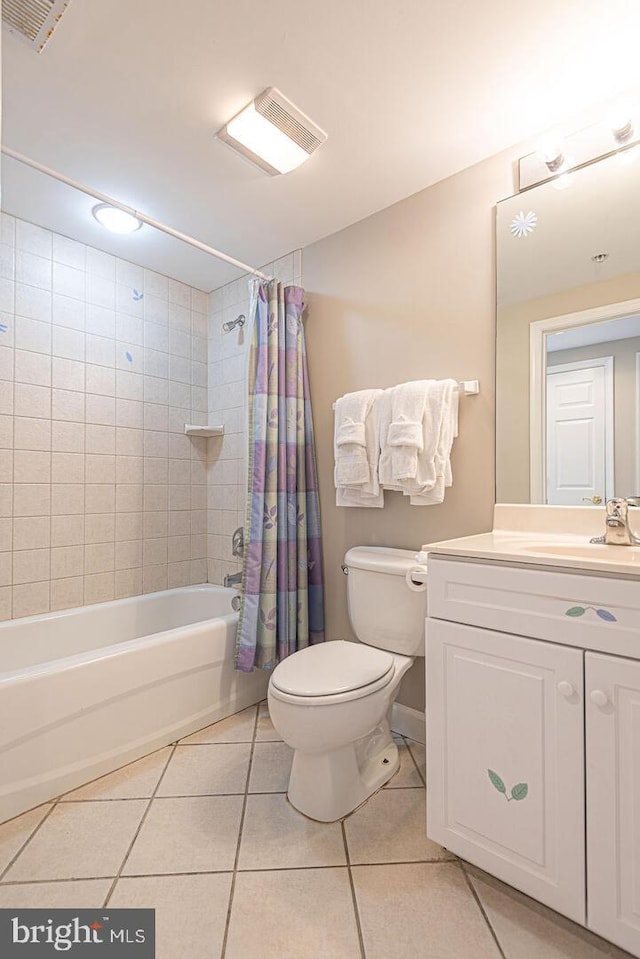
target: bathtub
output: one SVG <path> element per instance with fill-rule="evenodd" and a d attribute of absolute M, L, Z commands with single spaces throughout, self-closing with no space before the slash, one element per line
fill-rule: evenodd
<path fill-rule="evenodd" d="M 266 696 L 267 678 L 260 670 L 246 675 L 233 669 L 234 642 L 238 616 L 230 606 L 236 591 L 209 584 L 168 590 L 126 599 L 0 623 L 0 822 L 107 773 L 260 700 Z"/>

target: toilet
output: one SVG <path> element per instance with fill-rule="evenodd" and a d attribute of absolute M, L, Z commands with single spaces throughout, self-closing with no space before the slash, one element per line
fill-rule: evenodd
<path fill-rule="evenodd" d="M 282 661 L 272 672 L 268 689 L 269 710 L 274 727 L 294 752 L 287 798 L 296 809 L 312 819 L 327 822 L 338 820 L 353 811 L 391 778 L 399 768 L 399 754 L 390 729 L 391 708 L 402 678 L 417 657 L 425 656 L 426 575 L 411 573 L 416 566 L 415 552 L 395 548 L 357 546 L 346 552 L 345 561 L 349 619 L 359 642 L 331 641 L 304 648 Z"/>

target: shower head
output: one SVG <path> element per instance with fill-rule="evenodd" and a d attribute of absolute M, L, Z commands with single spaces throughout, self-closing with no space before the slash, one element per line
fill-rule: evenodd
<path fill-rule="evenodd" d="M 240 314 L 235 320 L 226 322 L 222 324 L 222 328 L 224 332 L 231 332 L 235 328 L 244 326 L 246 318 L 244 314 Z"/>

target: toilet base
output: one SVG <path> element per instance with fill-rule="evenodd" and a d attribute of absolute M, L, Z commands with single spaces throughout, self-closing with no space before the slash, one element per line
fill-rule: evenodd
<path fill-rule="evenodd" d="M 323 822 L 332 822 L 346 817 L 386 783 L 398 770 L 400 763 L 398 749 L 391 736 L 386 720 L 364 739 L 324 753 L 305 753 L 295 750 L 288 791 L 289 802 L 300 812 L 312 819 Z"/>

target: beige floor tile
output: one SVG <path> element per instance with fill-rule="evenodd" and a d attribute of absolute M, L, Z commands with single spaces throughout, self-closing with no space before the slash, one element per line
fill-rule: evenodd
<path fill-rule="evenodd" d="M 250 795 L 247 801 L 239 860 L 239 869 L 279 869 L 312 866 L 342 865 L 347 864 L 340 823 L 318 823 L 306 818 L 290 805 L 283 794 L 267 795 Z"/>
<path fill-rule="evenodd" d="M 366 804 L 345 820 L 345 827 L 351 863 L 409 862 L 451 858 L 447 851 L 426 837 L 425 810 L 425 790 L 420 789 L 384 789 L 372 797 Z"/>
<path fill-rule="evenodd" d="M 426 747 L 424 744 L 416 742 L 412 740 L 407 740 L 407 744 L 417 765 L 423 781 L 426 781 Z"/>
<path fill-rule="evenodd" d="M 354 884 L 367 959 L 469 959 L 499 959 L 500 955 L 489 929 L 458 865 L 451 863 L 428 864 L 411 863 L 397 865 L 353 867 Z"/>
<path fill-rule="evenodd" d="M 170 761 L 157 793 L 158 796 L 184 796 L 244 793 L 246 785 L 251 749 L 251 744 L 237 743 L 239 744 L 223 744 L 178 746 Z"/>
<path fill-rule="evenodd" d="M 55 882 L 22 883 L 13 885 L 0 885 L 0 908 L 65 908 L 69 909 L 101 907 L 111 887 L 112 879 L 97 879 Z"/>
<path fill-rule="evenodd" d="M 385 788 L 422 787 L 423 783 L 408 748 L 407 744 L 402 740 L 396 740 L 400 758 L 400 769 L 389 782 Z"/>
<path fill-rule="evenodd" d="M 255 742 L 249 788 L 249 792 L 287 792 L 293 756 L 293 750 L 283 742 Z"/>
<path fill-rule="evenodd" d="M 6 874 L 5 880 L 18 880 L 96 878 L 116 875 L 141 820 L 147 805 L 147 800 L 129 800 L 127 801 L 66 803 L 57 806 Z"/>
<path fill-rule="evenodd" d="M 173 747 L 166 747 L 125 766 L 111 773 L 66 794 L 61 801 L 126 799 L 145 798 L 152 795 Z"/>
<path fill-rule="evenodd" d="M 177 799 L 166 798 L 154 800 L 124 868 L 123 875 L 147 875 L 159 873 L 222 871 L 232 869 L 234 865 L 243 799 L 240 795 L 239 796 L 193 797 Z"/>
<path fill-rule="evenodd" d="M 253 740 L 256 712 L 256 706 L 252 706 L 244 710 L 205 728 L 181 740 L 181 744 L 208 743 L 224 743 L 249 742 Z"/>
<path fill-rule="evenodd" d="M 108 906 L 115 908 L 154 908 L 156 912 L 156 959 L 216 959 L 220 956 L 224 934 L 231 883 L 231 873 L 212 875 L 174 876 L 130 878 L 120 878 Z"/>
<path fill-rule="evenodd" d="M 318 869 L 238 873 L 236 881 L 226 954 L 226 959 L 335 959 L 360 959 L 360 950 L 347 868 Z"/>
<path fill-rule="evenodd" d="M 47 804 L 36 808 L 0 825 L 0 874 L 4 870 L 29 837 L 51 809 L 51 805 Z"/>
<path fill-rule="evenodd" d="M 265 701 L 258 705 L 258 719 L 256 731 L 256 741 L 282 741 L 282 738 L 275 729 L 271 721 L 268 709 L 268 703 Z"/>
<path fill-rule="evenodd" d="M 468 872 L 507 959 L 603 959 L 607 957 L 630 959 L 628 954 L 553 911 L 481 872 L 474 869 Z"/>

